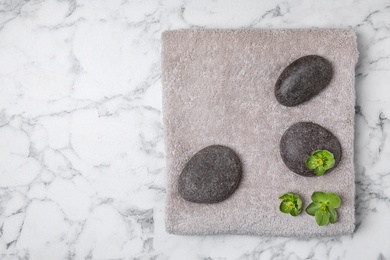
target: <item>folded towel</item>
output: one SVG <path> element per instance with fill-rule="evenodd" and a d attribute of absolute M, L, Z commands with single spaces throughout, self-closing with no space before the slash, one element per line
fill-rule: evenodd
<path fill-rule="evenodd" d="M 354 69 L 358 56 L 355 32 L 344 29 L 253 29 L 232 30 L 190 29 L 164 32 L 162 38 L 163 110 L 168 180 L 166 207 L 166 228 L 169 233 L 184 235 L 233 234 L 312 237 L 317 236 L 337 236 L 353 232 L 355 219 L 354 202 L 355 191 L 353 153 L 355 92 L 354 87 Z M 242 161 L 243 177 L 237 190 L 225 201 L 213 204 L 199 204 L 186 201 L 179 196 L 177 186 L 178 178 L 186 162 L 200 149 L 213 144 L 224 145 L 234 150 Z M 342 158 L 340 163 L 332 172 L 321 177 L 302 177 L 291 172 L 282 161 L 279 149 L 280 138 L 288 127 L 299 121 L 312 121 L 330 130 L 340 141 L 342 148 Z M 310 101 L 295 107 L 284 107 L 277 102 L 274 95 L 275 82 L 283 70 L 293 61 L 303 56 L 313 54 L 322 56 L 332 62 L 334 70 L 333 78 L 329 86 Z M 337 210 L 339 218 L 335 224 L 320 227 L 312 217 L 303 212 L 295 218 L 279 211 L 279 195 L 288 192 L 300 194 L 305 208 L 311 201 L 310 197 L 313 191 L 335 192 L 340 195 L 343 204 Z"/>

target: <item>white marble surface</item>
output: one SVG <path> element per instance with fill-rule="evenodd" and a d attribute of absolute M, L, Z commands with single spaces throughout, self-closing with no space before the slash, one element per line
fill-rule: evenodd
<path fill-rule="evenodd" d="M 0 4 L 0 259 L 199 259 L 390 259 L 390 0 L 357 0 L 275 1 L 239 0 L 190 1 L 186 0 L 136 1 L 43 0 L 33 1 L 2 0 Z M 357 29 L 360 55 L 356 76 L 357 104 L 355 145 L 357 230 L 353 235 L 344 237 L 302 240 L 291 238 L 277 238 L 238 236 L 183 237 L 166 234 L 164 226 L 165 170 L 161 100 L 160 45 L 161 32 L 166 29 L 191 28 L 272 28 L 345 27 Z"/>

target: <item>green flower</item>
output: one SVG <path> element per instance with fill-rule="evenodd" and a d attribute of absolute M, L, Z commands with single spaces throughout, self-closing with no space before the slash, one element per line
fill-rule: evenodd
<path fill-rule="evenodd" d="M 280 205 L 280 211 L 287 214 L 292 214 L 290 215 L 295 216 L 299 215 L 302 209 L 302 201 L 299 196 L 293 193 L 287 193 L 285 194 L 284 194 L 279 197 L 282 201 Z"/>
<path fill-rule="evenodd" d="M 322 176 L 325 172 L 333 167 L 335 163 L 334 155 L 330 152 L 326 150 L 317 150 L 313 152 L 311 156 L 307 158 L 306 162 L 306 166 L 310 169 L 314 170 L 317 176 Z"/>
<path fill-rule="evenodd" d="M 336 208 L 340 207 L 341 201 L 338 195 L 334 193 L 314 192 L 311 197 L 313 202 L 306 208 L 306 212 L 310 215 L 315 217 L 316 221 L 319 226 L 323 226 L 329 223 L 334 224 L 337 219 L 337 215 Z"/>

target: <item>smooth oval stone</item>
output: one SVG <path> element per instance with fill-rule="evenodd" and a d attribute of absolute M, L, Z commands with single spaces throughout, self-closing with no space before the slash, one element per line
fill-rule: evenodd
<path fill-rule="evenodd" d="M 213 145 L 202 149 L 193 156 L 186 164 L 178 180 L 178 190 L 180 195 L 187 201 L 199 203 L 215 203 L 220 202 L 228 198 L 237 188 L 240 182 L 242 174 L 242 170 L 241 163 L 236 153 L 227 147 L 219 145 Z"/>
<path fill-rule="evenodd" d="M 290 170 L 300 175 L 307 177 L 313 177 L 317 176 L 313 170 L 307 168 L 306 163 L 307 158 L 311 155 L 313 151 L 320 150 L 327 150 L 334 154 L 335 159 L 335 163 L 334 167 L 326 171 L 325 175 L 330 172 L 337 166 L 340 161 L 342 153 L 341 146 L 337 138 L 330 131 L 319 125 L 311 122 L 299 122 L 288 128 L 283 135 L 280 141 L 280 153 L 283 161 Z"/>
<path fill-rule="evenodd" d="M 279 77 L 275 85 L 275 97 L 280 104 L 290 107 L 295 106 L 310 100 L 328 86 L 332 78 L 333 74 L 332 64 L 323 57 L 315 55 L 310 55 L 299 58 L 286 67 Z"/>

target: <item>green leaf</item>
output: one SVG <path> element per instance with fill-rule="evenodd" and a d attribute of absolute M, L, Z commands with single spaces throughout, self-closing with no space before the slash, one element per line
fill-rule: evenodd
<path fill-rule="evenodd" d="M 317 202 L 323 202 L 323 203 L 327 202 L 327 197 L 326 193 L 322 192 L 313 192 L 312 196 L 311 197 L 312 201 Z"/>
<path fill-rule="evenodd" d="M 326 210 L 318 210 L 315 214 L 315 218 L 318 225 L 321 226 L 327 225 L 329 222 L 330 213 Z"/>
<path fill-rule="evenodd" d="M 311 157 L 308 157 L 306 161 L 306 165 L 309 169 L 313 169 L 317 168 L 316 158 L 313 156 L 309 156 Z"/>
<path fill-rule="evenodd" d="M 328 205 L 334 208 L 336 208 L 340 207 L 341 203 L 340 197 L 337 194 L 333 193 L 328 193 L 327 196 Z"/>
<path fill-rule="evenodd" d="M 329 221 L 332 225 L 333 224 L 337 221 L 337 214 L 336 210 L 332 207 L 329 206 L 328 209 L 330 215 L 329 217 Z"/>
<path fill-rule="evenodd" d="M 280 211 L 284 213 L 290 213 L 292 209 L 289 207 L 287 203 L 283 201 L 280 205 Z"/>
<path fill-rule="evenodd" d="M 322 205 L 321 203 L 312 202 L 306 209 L 306 213 L 312 216 L 314 216 L 317 211 L 319 210 Z"/>
<path fill-rule="evenodd" d="M 315 169 L 316 176 L 317 175 L 318 176 L 322 176 L 325 172 L 326 171 L 324 167 L 322 166 L 318 167 Z"/>
<path fill-rule="evenodd" d="M 290 213 L 292 216 L 296 216 L 300 214 L 301 211 L 296 208 L 293 208 Z"/>

